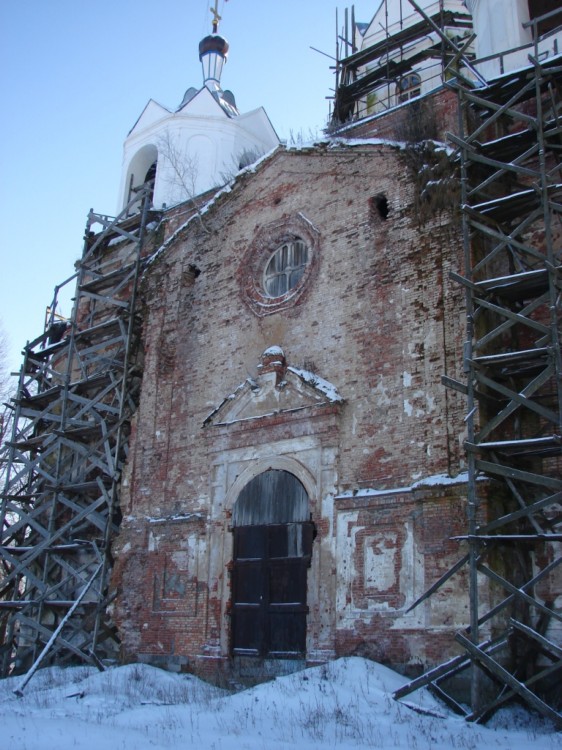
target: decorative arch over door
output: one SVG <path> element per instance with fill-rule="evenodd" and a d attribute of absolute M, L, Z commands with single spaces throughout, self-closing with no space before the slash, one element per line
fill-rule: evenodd
<path fill-rule="evenodd" d="M 288 471 L 269 469 L 253 479 L 242 489 L 233 509 L 234 554 L 232 576 L 232 616 L 231 649 L 233 655 L 255 656 L 265 658 L 304 658 L 306 651 L 307 573 L 311 561 L 314 526 L 310 520 L 308 496 L 302 483 Z"/>

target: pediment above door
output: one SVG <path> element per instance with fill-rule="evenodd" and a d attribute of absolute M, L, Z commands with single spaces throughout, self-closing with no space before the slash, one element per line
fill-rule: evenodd
<path fill-rule="evenodd" d="M 229 395 L 224 398 L 220 404 L 205 420 L 204 426 L 222 426 L 242 421 L 257 419 L 279 414 L 297 413 L 303 410 L 317 409 L 343 403 L 343 399 L 334 385 L 317 374 L 295 367 L 287 366 L 282 348 L 276 346 L 268 349 L 263 353 L 256 378 L 248 378 Z"/>

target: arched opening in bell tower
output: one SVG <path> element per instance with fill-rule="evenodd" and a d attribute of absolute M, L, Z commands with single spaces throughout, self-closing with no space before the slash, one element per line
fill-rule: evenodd
<path fill-rule="evenodd" d="M 127 171 L 125 185 L 125 192 L 123 204 L 125 206 L 134 199 L 135 195 L 138 191 L 145 183 L 149 183 L 150 197 L 151 203 L 153 198 L 158 164 L 158 151 L 155 145 L 149 144 L 139 149 L 132 158 Z M 140 206 L 133 205 L 131 212 L 137 210 Z"/>

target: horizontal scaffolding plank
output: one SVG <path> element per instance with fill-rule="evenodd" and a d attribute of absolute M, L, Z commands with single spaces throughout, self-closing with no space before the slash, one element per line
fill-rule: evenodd
<path fill-rule="evenodd" d="M 470 155 L 475 150 L 500 162 L 505 162 L 507 166 L 523 154 L 534 153 L 538 149 L 537 138 L 537 131 L 535 127 L 530 127 L 507 134 L 502 137 L 483 142 L 473 140 L 470 145 Z M 548 120 L 542 126 L 544 139 L 547 140 L 559 138 L 562 133 L 562 126 L 554 120 Z M 457 145 L 464 147 L 466 143 L 455 136 L 454 141 Z"/>
<path fill-rule="evenodd" d="M 102 432 L 102 426 L 101 422 L 95 423 L 89 425 L 75 426 L 71 421 L 69 426 L 65 429 L 57 430 L 54 431 L 56 435 L 65 437 L 73 440 L 88 439 L 98 435 Z"/>
<path fill-rule="evenodd" d="M 105 289 L 110 289 L 114 292 L 115 282 L 122 282 L 124 278 L 128 279 L 133 277 L 136 265 L 135 263 L 130 263 L 105 274 L 92 270 L 88 273 L 93 276 L 92 280 L 85 282 L 80 285 L 80 290 L 88 292 L 98 292 Z"/>
<path fill-rule="evenodd" d="M 516 480 L 527 482 L 531 484 L 545 487 L 555 490 L 562 490 L 562 480 L 544 475 L 521 470 L 510 466 L 505 466 L 488 461 L 476 460 L 476 467 L 479 471 L 496 476 L 501 476 Z"/>
<path fill-rule="evenodd" d="M 520 349 L 519 351 L 499 352 L 473 357 L 471 362 L 481 367 L 496 369 L 504 368 L 509 375 L 516 373 L 526 371 L 541 370 L 547 365 L 550 352 L 549 347 L 543 346 L 538 346 L 533 349 Z M 544 330 L 539 332 L 544 334 Z"/>
<path fill-rule="evenodd" d="M 540 204 L 541 196 L 537 189 L 532 188 L 504 196 L 471 206 L 472 210 L 479 214 L 490 218 L 499 223 L 503 223 L 508 222 L 521 215 L 529 213 L 536 209 Z M 550 199 L 557 198 L 562 198 L 562 184 L 556 184 L 548 187 L 548 194 Z"/>
<path fill-rule="evenodd" d="M 57 552 L 57 553 L 69 551 L 74 551 L 91 546 L 89 542 L 83 541 L 77 541 L 71 543 L 61 544 L 44 547 L 44 552 Z M 15 546 L 10 545 L 6 546 L 0 546 L 0 552 L 8 552 L 11 554 L 23 554 L 31 551 L 36 548 L 33 546 Z"/>
<path fill-rule="evenodd" d="M 472 534 L 462 535 L 451 537 L 452 540 L 460 540 L 490 542 L 499 542 L 503 543 L 508 542 L 562 542 L 562 534 L 534 533 L 536 534 L 512 534 L 496 535 Z"/>
<path fill-rule="evenodd" d="M 41 362 L 45 360 L 68 347 L 68 339 L 64 338 L 63 339 L 55 343 L 46 346 L 38 350 L 29 349 L 26 364 L 26 372 L 33 372 L 33 370 L 29 369 L 30 365 Z"/>
<path fill-rule="evenodd" d="M 549 284 L 549 272 L 547 268 L 543 268 L 535 270 L 514 274 L 507 276 L 488 279 L 476 282 L 475 287 L 480 290 L 495 294 L 511 301 L 518 301 L 523 298 L 534 297 L 538 296 L 548 290 Z M 562 267 L 558 266 L 555 270 L 558 272 L 562 271 Z"/>
<path fill-rule="evenodd" d="M 35 606 L 42 606 L 50 608 L 67 609 L 74 605 L 75 600 L 0 600 L 0 609 L 22 610 L 28 607 Z M 93 607 L 97 606 L 97 602 L 93 601 L 82 601 L 80 605 L 82 607 Z"/>
<path fill-rule="evenodd" d="M 18 398 L 15 399 L 20 405 L 35 408 L 48 405 L 60 398 L 62 387 L 58 385 L 49 389 L 33 395 L 29 394 L 24 394 Z"/>
<path fill-rule="evenodd" d="M 111 478 L 105 477 L 101 477 L 97 480 L 67 483 L 63 483 L 51 486 L 51 491 L 70 492 L 78 494 L 89 494 L 100 490 L 100 481 L 103 487 L 108 488 L 111 484 Z"/>
<path fill-rule="evenodd" d="M 545 437 L 513 440 L 495 441 L 474 443 L 467 441 L 464 444 L 467 451 L 475 453 L 476 452 L 491 451 L 503 456 L 532 456 L 543 457 L 555 455 L 560 455 L 562 452 L 562 440 L 561 436 L 555 435 Z"/>
<path fill-rule="evenodd" d="M 84 339 L 90 340 L 99 338 L 109 334 L 116 329 L 120 329 L 122 325 L 122 319 L 115 317 L 79 331 L 75 334 L 75 338 L 78 342 Z"/>
<path fill-rule="evenodd" d="M 405 28 L 401 31 L 367 48 L 347 57 L 340 61 L 343 68 L 357 69 L 395 49 L 400 49 L 403 45 L 426 35 L 430 27 L 426 21 L 422 20 Z M 457 13 L 447 9 L 443 14 L 437 13 L 429 18 L 438 25 L 467 27 L 471 26 L 469 14 Z"/>
<path fill-rule="evenodd" d="M 456 390 L 464 395 L 468 395 L 468 386 L 464 383 L 442 374 L 441 379 L 441 383 L 446 387 Z"/>
<path fill-rule="evenodd" d="M 34 450 L 39 450 L 54 439 L 53 434 L 48 432 L 43 434 L 17 441 L 5 441 L 7 446 L 16 448 L 19 450 L 27 451 Z"/>

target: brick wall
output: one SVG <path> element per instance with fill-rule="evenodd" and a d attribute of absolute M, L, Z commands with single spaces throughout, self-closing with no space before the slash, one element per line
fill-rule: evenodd
<path fill-rule="evenodd" d="M 146 271 L 142 291 L 145 365 L 140 406 L 134 422 L 122 498 L 124 520 L 115 551 L 116 618 L 121 631 L 125 658 L 147 658 L 207 673 L 228 658 L 232 507 L 244 481 L 270 466 L 294 472 L 306 487 L 317 532 L 308 579 L 307 657 L 312 661 L 377 646 L 386 662 L 404 669 L 442 657 L 441 633 L 448 632 L 462 615 L 461 597 L 422 606 L 422 612 L 406 616 L 406 607 L 456 559 L 457 545 L 443 538 L 463 525 L 463 487 L 411 489 L 434 475 L 454 476 L 462 471 L 463 399 L 441 386 L 441 374 L 461 378 L 459 354 L 464 336 L 464 302 L 461 290 L 449 280 L 449 270 L 461 271 L 460 237 L 451 216 L 442 211 L 421 224 L 414 208 L 416 187 L 401 150 L 384 144 L 279 151 L 238 182 L 181 231 L 181 207 L 168 212 L 167 234 L 177 237 Z M 242 287 L 264 271 L 255 253 L 267 255 L 266 239 L 273 242 L 279 227 L 308 224 L 315 258 L 299 296 L 272 312 L 251 306 Z M 263 351 L 274 345 L 282 347 L 287 365 L 312 373 L 336 387 L 344 403 L 333 401 L 309 384 L 287 377 L 280 387 L 268 385 L 258 366 Z M 279 406 L 270 413 L 260 412 L 266 387 Z M 385 501 L 373 504 L 373 493 L 383 493 Z M 242 385 L 251 377 L 256 388 Z M 218 418 L 228 408 L 228 420 Z"/>
<path fill-rule="evenodd" d="M 441 89 L 412 102 L 408 102 L 389 111 L 347 123 L 335 131 L 334 135 L 346 138 L 377 138 L 395 140 L 420 140 L 432 138 L 447 142 L 447 133 L 459 134 L 458 111 L 458 98 L 456 93 L 447 89 Z"/>

